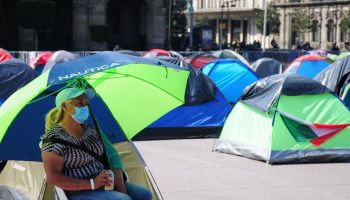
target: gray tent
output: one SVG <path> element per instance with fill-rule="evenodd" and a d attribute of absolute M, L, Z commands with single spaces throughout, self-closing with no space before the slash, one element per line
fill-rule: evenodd
<path fill-rule="evenodd" d="M 11 59 L 4 62 L 0 63 L 0 104 L 4 101 L 16 91 L 31 81 L 36 77 L 34 70 L 25 63 L 23 61 L 16 59 Z"/>
<path fill-rule="evenodd" d="M 341 96 L 345 88 L 350 82 L 350 75 L 349 77 L 350 71 L 350 56 L 346 57 L 336 61 L 330 65 L 318 74 L 314 79 L 318 81 L 328 88 L 333 92 L 337 93 L 340 97 Z"/>
<path fill-rule="evenodd" d="M 259 78 L 264 78 L 271 75 L 277 74 L 281 74 L 282 72 L 282 63 L 272 58 L 263 58 L 256 60 L 251 66 L 251 67 L 256 74 L 257 74 Z"/>

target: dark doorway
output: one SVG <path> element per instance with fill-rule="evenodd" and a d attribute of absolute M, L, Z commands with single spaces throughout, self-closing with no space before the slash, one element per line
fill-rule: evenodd
<path fill-rule="evenodd" d="M 71 50 L 72 48 L 72 0 L 54 0 L 55 4 L 54 13 L 55 11 L 54 19 L 54 23 L 51 28 L 41 29 L 37 29 L 38 41 L 38 50 Z"/>
<path fill-rule="evenodd" d="M 7 50 L 18 50 L 19 46 L 19 34 L 18 30 L 17 9 L 17 0 L 0 0 L 0 48 L 3 48 Z"/>
<path fill-rule="evenodd" d="M 146 8 L 146 4 L 144 0 L 128 0 L 126 1 L 110 0 L 107 5 L 107 23 L 111 28 L 111 37 L 109 41 L 109 48 L 112 49 L 116 45 L 123 49 L 138 50 L 144 50 L 145 48 L 146 37 L 145 32 L 146 15 L 145 12 Z"/>
<path fill-rule="evenodd" d="M 56 0 L 56 11 L 55 24 L 53 28 L 53 31 L 52 36 L 53 34 L 52 43 L 52 47 L 54 50 L 58 50 L 62 49 L 67 50 L 72 50 L 72 39 L 73 35 L 72 31 L 73 25 L 73 6 L 72 0 Z"/>
<path fill-rule="evenodd" d="M 241 21 L 239 20 L 233 20 L 231 21 L 232 40 L 231 38 L 232 43 L 237 43 L 237 45 L 240 41 L 241 25 Z"/>
<path fill-rule="evenodd" d="M 18 25 L 20 28 L 20 46 L 21 50 L 54 50 L 63 49 L 70 50 L 72 45 L 72 0 L 43 0 L 31 1 L 19 0 L 17 8 Z M 8 16 L 16 16 L 16 14 L 11 14 Z"/>
<path fill-rule="evenodd" d="M 292 31 L 291 38 L 292 36 L 291 41 L 292 41 L 292 45 L 301 45 L 300 42 L 299 33 L 295 31 Z"/>
<path fill-rule="evenodd" d="M 248 20 L 244 20 L 243 23 L 243 41 L 246 43 L 248 40 Z"/>

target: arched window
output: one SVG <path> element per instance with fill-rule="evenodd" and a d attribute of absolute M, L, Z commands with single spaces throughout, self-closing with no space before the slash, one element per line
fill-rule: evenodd
<path fill-rule="evenodd" d="M 318 22 L 317 20 L 313 20 L 312 25 L 312 41 L 314 42 L 318 41 L 319 36 L 318 31 L 319 33 Z"/>
<path fill-rule="evenodd" d="M 329 19 L 331 20 L 328 20 L 327 25 L 327 41 L 329 42 L 333 42 L 334 36 L 334 23 L 333 19 Z"/>
<path fill-rule="evenodd" d="M 349 40 L 349 36 L 348 33 L 349 33 L 347 29 L 343 30 L 341 28 L 341 42 L 344 42 Z"/>

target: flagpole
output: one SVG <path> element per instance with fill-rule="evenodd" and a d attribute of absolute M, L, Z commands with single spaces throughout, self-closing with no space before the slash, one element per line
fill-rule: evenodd
<path fill-rule="evenodd" d="M 263 31 L 263 39 L 262 43 L 263 45 L 263 49 L 261 50 L 265 51 L 266 49 L 266 32 L 267 16 L 267 0 L 265 0 L 264 11 L 264 16 Z"/>

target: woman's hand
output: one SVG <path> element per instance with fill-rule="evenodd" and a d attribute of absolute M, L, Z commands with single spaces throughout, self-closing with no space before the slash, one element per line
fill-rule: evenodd
<path fill-rule="evenodd" d="M 102 170 L 99 175 L 94 178 L 94 183 L 95 189 L 97 189 L 104 186 L 109 185 L 111 185 L 113 182 L 109 179 L 109 175 L 106 172 L 109 170 Z"/>

